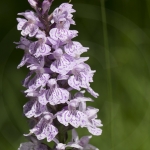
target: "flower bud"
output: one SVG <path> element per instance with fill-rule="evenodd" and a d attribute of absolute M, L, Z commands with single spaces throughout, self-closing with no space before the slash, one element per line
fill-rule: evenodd
<path fill-rule="evenodd" d="M 36 0 L 28 0 L 28 1 L 33 8 L 35 8 L 37 4 Z"/>

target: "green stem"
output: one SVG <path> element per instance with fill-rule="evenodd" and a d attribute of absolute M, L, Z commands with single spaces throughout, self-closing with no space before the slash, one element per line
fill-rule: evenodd
<path fill-rule="evenodd" d="M 60 143 L 65 143 L 67 140 L 68 136 L 67 129 L 64 125 L 60 125 L 58 129 L 59 131 L 58 135 L 58 139 Z"/>
<path fill-rule="evenodd" d="M 112 120 L 113 107 L 112 106 L 113 101 L 112 96 L 112 89 L 111 76 L 110 61 L 109 46 L 108 38 L 107 27 L 106 12 L 105 7 L 105 3 L 104 1 L 106 0 L 100 0 L 101 4 L 101 10 L 102 16 L 103 28 L 104 44 L 105 53 L 105 57 L 107 73 L 107 84 L 108 88 L 107 86 L 108 94 L 108 99 L 110 103 L 110 108 L 107 109 L 110 109 L 110 115 L 109 113 L 110 117 L 110 141 L 111 149 L 113 148 L 113 144 L 112 133 L 113 129 Z"/>

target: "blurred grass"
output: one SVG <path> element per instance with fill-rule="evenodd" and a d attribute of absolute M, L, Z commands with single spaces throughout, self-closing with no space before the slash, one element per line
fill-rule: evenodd
<path fill-rule="evenodd" d="M 102 150 L 110 150 L 111 145 L 110 136 L 110 123 L 113 124 L 112 128 L 113 150 L 147 150 L 150 146 L 150 130 L 149 126 L 150 122 L 150 111 L 149 107 L 150 99 L 150 76 L 149 72 L 150 66 L 150 17 L 150 4 L 149 0 L 120 0 L 107 0 L 105 4 L 106 8 L 107 25 L 110 57 L 110 67 L 112 82 L 112 92 L 113 102 L 112 106 L 113 110 L 113 115 L 110 120 L 110 104 L 107 86 L 107 70 L 105 62 L 104 42 L 103 33 L 100 1 L 98 0 L 91 1 L 87 0 L 71 0 L 77 12 L 73 15 L 77 25 L 71 28 L 79 31 L 79 36 L 75 39 L 81 42 L 85 46 L 89 46 L 90 50 L 83 56 L 88 56 L 91 58 L 88 62 L 92 69 L 97 71 L 94 77 L 94 81 L 91 85 L 94 90 L 100 93 L 100 97 L 93 103 L 87 103 L 100 109 L 99 114 L 98 114 L 104 125 L 102 136 L 92 138 L 91 143 Z M 18 12 L 22 12 L 30 8 L 26 0 L 21 1 L 17 0 L 8 0 L 6 1 L 2 0 L 0 3 L 0 17 L 1 21 L 0 28 L 0 49 L 1 47 L 0 54 L 0 103 L 0 150 L 16 150 L 21 142 L 25 142 L 26 139 L 21 135 L 24 133 L 28 133 L 28 126 L 26 118 L 23 117 L 22 112 L 22 106 L 27 101 L 24 96 L 20 91 L 22 90 L 21 82 L 26 75 L 27 71 L 25 68 L 18 70 L 16 68 L 21 59 L 23 52 L 15 49 L 15 45 L 11 42 L 19 40 L 19 33 L 16 29 L 17 23 L 15 19 Z M 55 0 L 52 10 L 61 3 L 66 1 L 61 0 L 57 1 Z M 79 129 L 81 135 L 89 134 L 86 129 Z"/>

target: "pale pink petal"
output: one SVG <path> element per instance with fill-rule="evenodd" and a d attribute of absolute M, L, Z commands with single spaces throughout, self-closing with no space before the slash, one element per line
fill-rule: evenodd
<path fill-rule="evenodd" d="M 66 55 L 64 54 L 61 58 L 57 60 L 52 63 L 50 69 L 54 72 L 59 73 L 63 75 L 67 74 L 69 71 L 73 69 L 73 68 L 76 64 L 76 63 L 72 57 L 68 55 Z"/>
<path fill-rule="evenodd" d="M 46 44 L 43 44 L 37 48 L 35 53 L 34 54 L 35 57 L 44 56 L 45 56 L 49 55 L 51 50 L 50 46 Z"/>
<path fill-rule="evenodd" d="M 46 131 L 47 141 L 50 142 L 53 140 L 58 133 L 58 131 L 56 127 L 52 125 L 49 124 L 46 128 Z"/>
<path fill-rule="evenodd" d="M 52 93 L 48 99 L 48 100 L 51 105 L 55 105 L 59 104 L 64 103 L 67 101 L 68 101 L 69 97 L 69 93 L 66 89 L 60 88 L 55 88 L 55 89 Z"/>
<path fill-rule="evenodd" d="M 31 118 L 33 115 L 34 117 L 34 110 L 32 110 L 32 108 L 35 102 L 35 100 L 30 100 L 30 101 L 26 103 L 23 107 L 23 109 L 25 116 L 28 116 L 26 117 Z"/>
<path fill-rule="evenodd" d="M 69 123 L 76 128 L 78 128 L 80 125 L 81 127 L 86 125 L 87 121 L 87 118 L 85 114 L 79 111 L 74 112 L 76 113 L 71 113 L 71 114 L 70 118 Z"/>
<path fill-rule="evenodd" d="M 29 36 L 31 37 L 35 36 L 38 31 L 39 31 L 39 27 L 33 24 L 30 24 L 29 29 L 30 31 Z"/>
<path fill-rule="evenodd" d="M 39 76 L 40 77 L 36 76 L 32 79 L 30 80 L 29 85 L 29 89 L 33 89 L 34 90 L 41 86 L 44 87 L 48 81 L 48 80 L 50 77 L 50 75 L 45 73 L 41 75 Z"/>
<path fill-rule="evenodd" d="M 94 91 L 93 90 L 90 86 L 88 89 L 87 87 L 87 90 L 90 94 L 96 98 L 100 95 Z"/>
<path fill-rule="evenodd" d="M 48 102 L 47 96 L 46 95 L 47 91 L 46 90 L 42 91 L 42 93 L 38 96 L 38 100 L 42 105 L 46 105 Z"/>
<path fill-rule="evenodd" d="M 88 131 L 92 134 L 96 136 L 98 136 L 102 134 L 102 129 L 98 128 L 94 128 L 89 126 L 88 128 L 87 126 Z"/>
<path fill-rule="evenodd" d="M 71 42 L 65 45 L 64 48 L 65 52 L 69 55 L 74 57 L 78 57 L 79 56 L 83 53 L 87 51 L 88 48 L 83 47 L 79 42 L 74 41 L 72 42 Z"/>
<path fill-rule="evenodd" d="M 18 23 L 19 22 L 17 26 L 18 31 L 19 30 L 22 30 L 23 27 L 27 21 L 27 20 L 19 18 L 17 18 Z"/>
<path fill-rule="evenodd" d="M 66 145 L 69 147 L 73 147 L 79 149 L 83 149 L 83 147 L 81 147 L 78 143 L 70 142 Z"/>
<path fill-rule="evenodd" d="M 71 115 L 69 111 L 68 110 L 64 111 L 63 109 L 63 111 L 58 113 L 57 118 L 60 123 L 66 126 L 70 125 L 68 123 L 68 122 L 70 119 Z"/>
<path fill-rule="evenodd" d="M 73 76 L 70 77 L 68 81 L 68 83 L 71 87 L 75 89 L 80 90 L 81 83 L 80 80 L 79 81 L 77 77 L 73 75 Z"/>

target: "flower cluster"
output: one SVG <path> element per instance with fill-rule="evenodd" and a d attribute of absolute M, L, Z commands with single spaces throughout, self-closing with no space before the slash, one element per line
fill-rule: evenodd
<path fill-rule="evenodd" d="M 61 150 L 65 150 L 67 147 L 86 150 L 91 149 L 95 150 L 98 149 L 88 143 L 91 136 L 85 136 L 79 139 L 75 129 L 79 127 L 86 128 L 92 134 L 97 136 L 102 134 L 102 130 L 98 127 L 102 127 L 101 121 L 97 117 L 97 113 L 99 110 L 95 108 L 86 106 L 86 101 L 93 101 L 92 99 L 84 96 L 85 91 L 89 92 L 92 96 L 97 97 L 98 95 L 90 86 L 90 82 L 93 82 L 93 75 L 95 71 L 91 70 L 90 66 L 84 62 L 88 60 L 88 57 L 81 57 L 80 55 L 88 50 L 88 47 L 83 47 L 79 42 L 71 40 L 78 35 L 78 31 L 69 29 L 71 24 L 75 25 L 72 15 L 75 11 L 70 3 L 63 3 L 49 15 L 49 10 L 53 0 L 45 0 L 42 2 L 38 0 L 27 0 L 36 11 L 28 11 L 17 14 L 24 17 L 25 19 L 21 18 L 17 18 L 18 24 L 17 29 L 21 31 L 21 37 L 19 42 L 14 42 L 17 44 L 17 48 L 24 50 L 24 55 L 18 67 L 19 68 L 25 65 L 30 71 L 24 80 L 23 85 L 26 89 L 24 92 L 29 101 L 23 106 L 24 115 L 30 119 L 30 124 L 31 126 L 30 133 L 25 135 L 35 140 L 21 144 L 18 150 L 28 150 L 32 149 L 37 150 L 47 150 L 51 148 L 38 141 L 45 139 L 49 142 L 54 141 L 56 146 L 52 149 Z M 67 132 L 72 129 L 72 140 L 66 144 L 67 138 Z"/>

